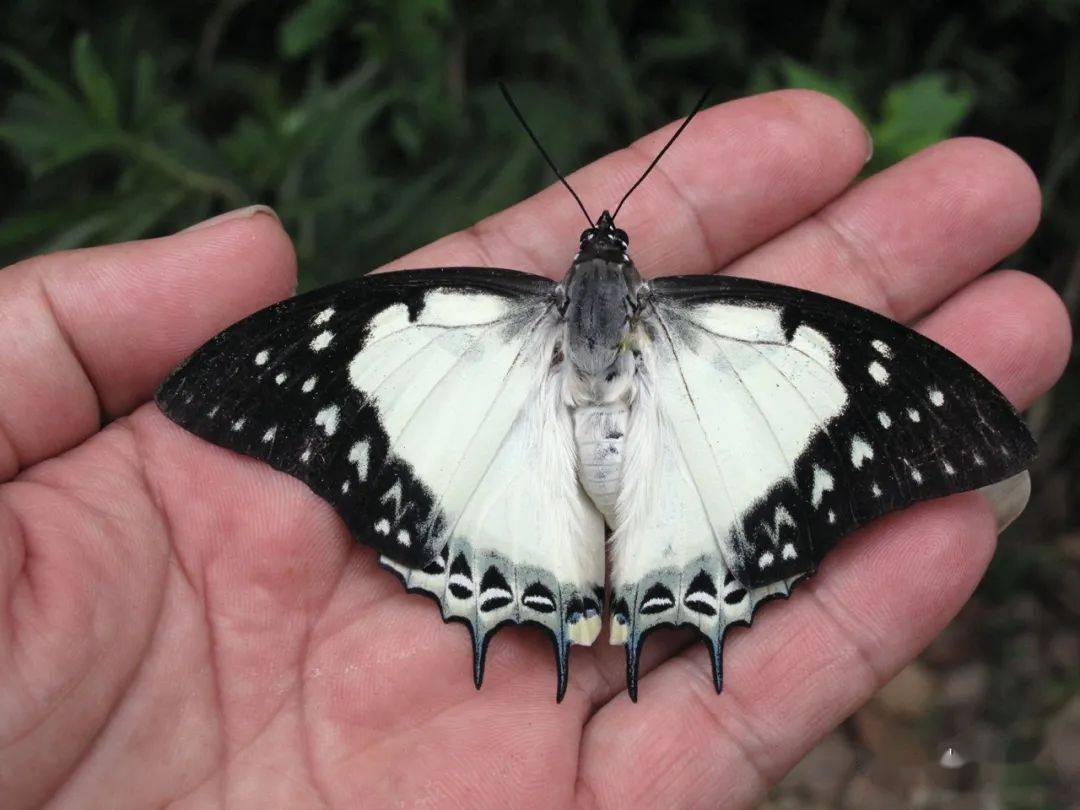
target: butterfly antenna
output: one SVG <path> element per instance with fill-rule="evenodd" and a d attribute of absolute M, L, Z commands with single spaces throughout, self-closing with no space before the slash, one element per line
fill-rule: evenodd
<path fill-rule="evenodd" d="M 666 152 L 685 129 L 703 106 L 707 98 L 716 85 L 711 85 L 703 93 L 691 111 L 664 146 L 659 152 L 636 182 L 629 189 L 620 201 L 613 214 L 612 219 L 616 217 L 627 199 L 646 178 Z"/>
<path fill-rule="evenodd" d="M 498 85 L 504 98 L 519 121 L 549 166 L 577 203 L 588 221 L 591 227 L 595 227 L 595 223 L 578 195 L 563 176 L 539 141 L 537 137 L 529 126 L 520 110 L 514 101 L 505 83 L 499 80 Z"/>

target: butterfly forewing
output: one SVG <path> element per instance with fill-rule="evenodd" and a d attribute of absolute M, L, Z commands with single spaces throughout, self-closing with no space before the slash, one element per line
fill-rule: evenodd
<path fill-rule="evenodd" d="M 721 484 L 717 497 L 732 493 L 726 516 L 723 508 L 711 510 L 730 522 L 711 521 L 730 546 L 731 564 L 743 581 L 754 586 L 805 571 L 847 533 L 874 518 L 917 501 L 981 487 L 1025 469 L 1035 454 L 1035 442 L 1010 403 L 979 373 L 946 349 L 900 324 L 852 304 L 802 290 L 729 276 L 663 278 L 654 282 L 658 353 L 683 373 L 660 390 L 671 402 L 687 391 L 700 411 L 700 429 L 714 459 L 735 461 L 716 465 Z"/>
<path fill-rule="evenodd" d="M 357 539 L 406 564 L 428 563 L 438 549 L 431 544 L 439 529 L 437 495 L 413 468 L 413 462 L 392 449 L 376 396 L 356 385 L 349 368 L 369 341 L 372 327 L 383 329 L 377 339 L 385 346 L 395 318 L 431 344 L 425 352 L 423 343 L 399 343 L 399 354 L 381 352 L 387 385 L 399 384 L 412 368 L 438 354 L 438 336 L 452 330 L 433 321 L 450 317 L 463 333 L 483 330 L 494 300 L 506 303 L 504 317 L 525 318 L 544 309 L 551 282 L 512 271 L 473 269 L 401 273 L 366 277 L 289 299 L 248 317 L 209 341 L 171 375 L 158 391 L 157 403 L 169 417 L 192 432 L 219 445 L 259 458 L 303 481 L 335 507 Z M 426 297 L 439 294 L 439 313 L 430 309 L 423 325 Z M 418 383 L 437 388 L 441 379 L 428 377 Z M 492 407 L 479 396 L 467 405 Z M 447 403 L 445 410 L 450 413 L 461 404 Z M 490 326 L 492 337 L 501 326 Z"/>

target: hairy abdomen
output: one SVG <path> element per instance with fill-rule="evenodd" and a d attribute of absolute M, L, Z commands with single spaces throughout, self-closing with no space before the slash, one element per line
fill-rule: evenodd
<path fill-rule="evenodd" d="M 592 406 L 582 406 L 574 409 L 574 429 L 578 460 L 578 477 L 584 489 L 606 520 L 609 526 L 613 526 L 616 501 L 621 487 L 625 436 L 629 412 L 627 405 L 621 402 Z"/>

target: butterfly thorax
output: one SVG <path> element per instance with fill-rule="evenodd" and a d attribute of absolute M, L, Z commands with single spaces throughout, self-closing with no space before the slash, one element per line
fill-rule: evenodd
<path fill-rule="evenodd" d="M 586 230 L 582 235 L 578 254 L 560 287 L 561 306 L 564 328 L 562 347 L 572 375 L 573 400 L 577 403 L 604 404 L 624 397 L 634 366 L 631 351 L 631 341 L 639 309 L 639 298 L 644 282 L 627 254 L 628 240 L 625 232 L 615 227 L 609 214 L 604 212 L 596 227 Z"/>

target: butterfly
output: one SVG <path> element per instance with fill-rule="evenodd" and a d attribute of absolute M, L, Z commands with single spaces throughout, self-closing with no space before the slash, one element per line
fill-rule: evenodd
<path fill-rule="evenodd" d="M 562 281 L 506 269 L 476 267 L 409 270 L 366 276 L 284 300 L 238 322 L 203 345 L 164 381 L 155 399 L 168 418 L 211 443 L 260 459 L 303 482 L 333 506 L 355 540 L 373 547 L 408 590 L 433 597 L 445 618 L 469 626 L 476 686 L 480 688 L 489 639 L 505 624 L 539 624 L 554 641 L 559 701 L 566 691 L 570 645 L 590 645 L 599 637 L 607 608 L 609 642 L 626 646 L 628 695 L 636 701 L 639 659 L 645 636 L 661 627 L 690 626 L 706 641 L 717 692 L 721 691 L 724 634 L 733 626 L 749 624 L 760 605 L 790 593 L 846 534 L 876 518 L 918 501 L 990 485 L 1025 470 L 1036 453 L 1035 442 L 1011 404 L 984 377 L 946 349 L 896 322 L 846 302 L 800 289 L 724 275 L 642 278 L 629 255 L 629 236 L 614 223 L 619 209 L 701 107 L 704 96 L 615 210 L 593 221 L 503 89 L 512 109 L 590 221 Z"/>

